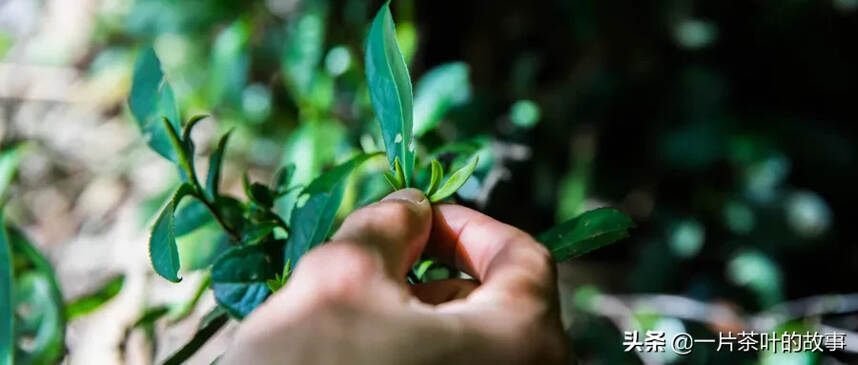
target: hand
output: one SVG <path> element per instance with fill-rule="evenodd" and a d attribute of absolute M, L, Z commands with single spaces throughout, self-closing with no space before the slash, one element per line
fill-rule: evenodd
<path fill-rule="evenodd" d="M 462 206 L 442 204 L 433 207 L 418 189 L 396 191 L 378 203 L 362 208 L 349 215 L 331 241 L 311 251 L 301 259 L 287 284 L 243 321 L 229 350 L 220 361 L 224 364 L 548 364 L 564 362 L 567 356 L 565 337 L 560 323 L 554 265 L 547 250 L 526 233 Z M 423 250 L 479 280 L 450 279 L 408 286 L 403 279 Z"/>

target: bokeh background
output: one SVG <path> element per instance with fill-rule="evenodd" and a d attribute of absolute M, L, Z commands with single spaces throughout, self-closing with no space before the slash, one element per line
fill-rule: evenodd
<path fill-rule="evenodd" d="M 576 359 L 582 363 L 855 363 L 858 359 L 858 229 L 850 212 L 856 205 L 856 136 L 853 126 L 858 119 L 858 0 L 708 1 L 603 1 L 589 0 L 500 2 L 395 0 L 392 6 L 398 37 L 415 83 L 418 122 L 439 123 L 420 138 L 426 152 L 448 144 L 480 151 L 481 165 L 457 199 L 535 234 L 595 206 L 615 206 L 639 224 L 627 240 L 559 266 L 564 319 Z M 165 358 L 187 340 L 214 301 L 207 292 L 187 318 L 134 327 L 147 308 L 190 301 L 204 277 L 200 270 L 187 272 L 183 282 L 173 286 L 151 272 L 146 247 L 149 226 L 178 179 L 170 163 L 148 149 L 125 104 L 137 50 L 153 44 L 178 99 L 182 115 L 212 114 L 194 134 L 200 155 L 207 156 L 218 134 L 234 127 L 223 187 L 240 197 L 243 171 L 265 180 L 284 162 L 298 163 L 297 179 L 305 181 L 356 150 L 380 146 L 363 75 L 363 47 L 369 22 L 381 2 L 365 0 L 176 1 L 172 0 L 0 0 L 0 191 L 5 191 L 7 221 L 22 230 L 52 264 L 65 300 L 73 300 L 120 276 L 122 290 L 102 307 L 69 321 L 65 342 L 70 364 L 147 363 Z M 789 354 L 721 352 L 699 345 L 691 355 L 624 353 L 623 330 L 687 331 L 700 338 L 717 338 L 718 331 L 743 329 L 847 332 L 846 352 Z M 204 267 L 216 245 L 216 227 L 209 225 L 180 239 L 184 267 Z M 341 215 L 384 194 L 384 182 L 368 173 L 352 181 Z M 232 323 L 190 360 L 207 364 L 223 351 L 234 328 Z M 14 159 L 18 173 L 4 171 Z"/>

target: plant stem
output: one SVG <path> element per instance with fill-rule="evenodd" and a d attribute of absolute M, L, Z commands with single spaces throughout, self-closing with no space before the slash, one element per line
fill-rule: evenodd
<path fill-rule="evenodd" d="M 204 204 L 215 219 L 224 230 L 232 239 L 236 244 L 241 243 L 241 236 L 230 227 L 219 213 L 219 211 L 215 205 L 206 198 L 204 194 L 199 193 L 199 184 L 197 184 L 198 191 L 196 197 Z"/>

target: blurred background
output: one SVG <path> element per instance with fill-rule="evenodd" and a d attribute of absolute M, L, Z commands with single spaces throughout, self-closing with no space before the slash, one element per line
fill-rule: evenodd
<path fill-rule="evenodd" d="M 424 154 L 459 148 L 480 152 L 478 171 L 457 196 L 461 202 L 535 234 L 596 206 L 616 206 L 638 222 L 630 238 L 576 260 L 559 264 L 564 319 L 576 360 L 582 363 L 692 363 L 833 364 L 858 362 L 858 228 L 847 211 L 856 206 L 856 136 L 853 126 L 858 119 L 858 0 L 706 1 L 683 0 L 623 2 L 587 0 L 504 2 L 395 0 L 392 5 L 397 35 L 415 84 L 415 120 Z M 170 163 L 148 149 L 126 105 L 136 53 L 153 44 L 184 115 L 212 114 L 195 132 L 199 155 L 208 156 L 218 135 L 234 127 L 227 158 L 223 188 L 241 197 L 241 176 L 246 169 L 255 180 L 269 178 L 281 163 L 297 162 L 296 179 L 304 182 L 356 150 L 380 147 L 364 77 L 363 48 L 368 27 L 380 0 L 263 0 L 256 1 L 172 0 L 0 0 L 0 190 L 6 198 L 6 221 L 28 238 L 54 268 L 63 301 L 69 301 L 114 283 L 105 305 L 69 317 L 64 363 L 143 363 L 162 360 L 188 340 L 214 301 L 208 292 L 179 320 L 140 321 L 153 309 L 193 300 L 206 276 L 200 272 L 218 249 L 216 224 L 209 224 L 178 239 L 186 279 L 175 286 L 151 272 L 146 246 L 149 226 L 179 179 Z M 847 332 L 846 351 L 786 354 L 726 352 L 700 345 L 688 356 L 623 352 L 623 331 L 650 329 L 716 339 L 720 330 Z M 386 193 L 379 174 L 358 174 L 351 182 L 341 215 Z M 235 325 L 231 323 L 190 360 L 207 364 L 224 350 Z M 62 346 L 35 335 L 21 346 L 28 352 L 47 353 L 41 346 Z M 32 363 L 57 361 L 33 355 Z"/>

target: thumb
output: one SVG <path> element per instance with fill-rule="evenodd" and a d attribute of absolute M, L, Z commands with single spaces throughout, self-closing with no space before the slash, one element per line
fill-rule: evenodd
<path fill-rule="evenodd" d="M 393 192 L 378 202 L 355 211 L 348 216 L 334 236 L 332 241 L 343 241 L 347 243 L 356 244 L 378 253 L 382 259 L 385 271 L 398 281 L 406 274 L 425 247 L 431 229 L 432 211 L 429 201 L 419 190 L 411 188 Z"/>

